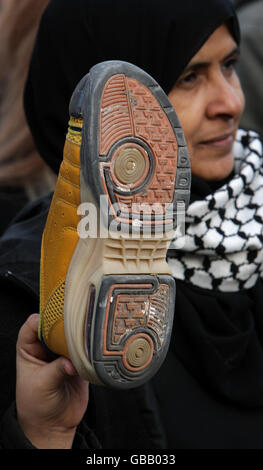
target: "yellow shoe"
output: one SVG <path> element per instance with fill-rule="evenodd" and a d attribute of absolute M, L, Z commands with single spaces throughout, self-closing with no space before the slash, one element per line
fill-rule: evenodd
<path fill-rule="evenodd" d="M 140 385 L 153 376 L 163 362 L 168 349 L 173 320 L 175 300 L 175 284 L 166 261 L 166 253 L 175 230 L 178 204 L 188 206 L 190 190 L 190 164 L 183 134 L 175 112 L 162 89 L 149 75 L 131 64 L 118 61 L 110 61 L 95 65 L 78 85 L 71 98 L 69 127 L 64 149 L 64 155 L 42 240 L 41 264 L 40 321 L 39 336 L 49 351 L 70 357 L 80 375 L 92 383 L 108 385 L 117 388 L 129 388 Z"/>

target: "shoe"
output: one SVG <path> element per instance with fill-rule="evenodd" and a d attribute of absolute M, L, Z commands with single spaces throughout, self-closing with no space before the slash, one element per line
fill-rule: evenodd
<path fill-rule="evenodd" d="M 76 87 L 69 106 L 70 118 L 61 167 L 42 239 L 40 287 L 40 317 L 39 336 L 47 349 L 56 354 L 69 357 L 82 377 L 93 383 L 121 389 L 131 388 L 142 384 L 155 374 L 164 360 L 168 349 L 172 327 L 175 304 L 175 283 L 166 260 L 166 252 L 176 231 L 178 207 L 188 207 L 190 192 L 190 163 L 183 132 L 175 112 L 163 90 L 149 75 L 134 65 L 119 61 L 107 61 L 94 66 Z"/>

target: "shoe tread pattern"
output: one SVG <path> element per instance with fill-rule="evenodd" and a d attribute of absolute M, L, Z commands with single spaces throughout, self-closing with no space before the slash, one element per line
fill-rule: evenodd
<path fill-rule="evenodd" d="M 132 196 L 121 196 L 115 192 L 115 197 L 120 206 L 126 205 L 131 211 L 131 205 L 150 204 L 160 204 L 165 212 L 164 204 L 173 203 L 176 178 L 178 147 L 176 137 L 168 118 L 158 101 L 150 90 L 136 79 L 128 78 L 123 74 L 118 74 L 110 78 L 104 88 L 101 103 L 100 142 L 100 155 L 105 156 L 116 141 L 125 137 L 136 137 L 147 143 L 155 157 L 155 170 L 148 185 L 140 192 Z M 108 165 L 102 162 L 103 167 Z"/>

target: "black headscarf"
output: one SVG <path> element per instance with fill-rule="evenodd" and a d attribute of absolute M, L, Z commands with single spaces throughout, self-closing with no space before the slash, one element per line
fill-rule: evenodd
<path fill-rule="evenodd" d="M 38 151 L 51 168 L 57 172 L 61 161 L 68 119 L 68 106 L 71 95 L 76 85 L 95 63 L 106 60 L 124 60 L 135 64 L 144 69 L 158 81 L 166 93 L 169 92 L 187 64 L 217 27 L 227 22 L 236 42 L 239 43 L 239 29 L 237 20 L 230 0 L 84 0 L 51 0 L 43 16 L 32 59 L 25 95 L 25 108 L 27 117 Z"/>

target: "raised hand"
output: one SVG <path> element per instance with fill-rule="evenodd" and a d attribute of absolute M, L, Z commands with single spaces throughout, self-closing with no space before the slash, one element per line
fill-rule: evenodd
<path fill-rule="evenodd" d="M 34 446 L 38 448 L 62 448 L 71 448 L 77 426 L 81 420 L 87 407 L 89 394 L 88 387 L 88 382 L 79 377 L 71 361 L 64 357 L 60 357 L 50 362 L 50 358 L 42 346 L 37 335 L 39 314 L 32 314 L 20 330 L 17 343 L 17 374 L 16 397 L 17 414 L 19 422 L 25 434 Z"/>

